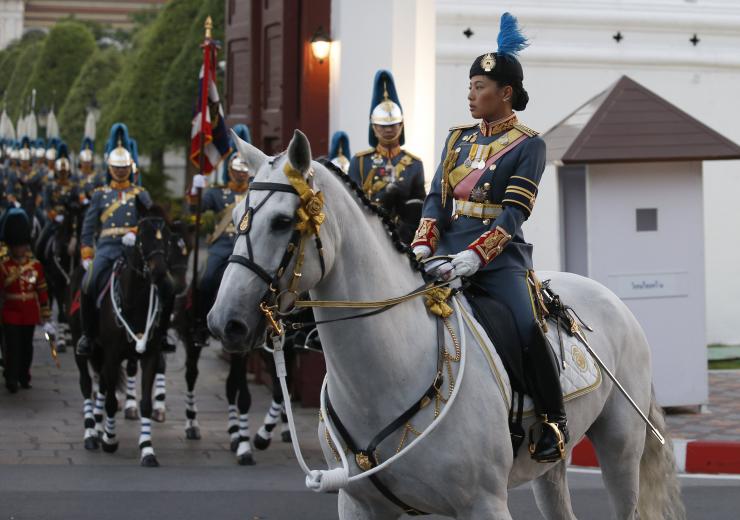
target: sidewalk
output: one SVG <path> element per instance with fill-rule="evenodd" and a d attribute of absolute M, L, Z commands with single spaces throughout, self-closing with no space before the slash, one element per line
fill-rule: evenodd
<path fill-rule="evenodd" d="M 139 421 L 125 421 L 122 411 L 117 414 L 117 433 L 120 443 L 118 451 L 113 455 L 96 451 L 86 451 L 83 446 L 82 399 L 77 381 L 78 373 L 71 348 L 59 356 L 62 366 L 59 370 L 52 363 L 47 343 L 37 333 L 32 374 L 32 389 L 10 394 L 0 384 L 0 464 L 139 465 L 138 447 Z M 220 348 L 217 343 L 203 350 L 199 365 L 200 375 L 195 389 L 202 439 L 197 441 L 186 440 L 184 434 L 185 410 L 184 349 L 179 345 L 177 353 L 167 357 L 167 410 L 165 423 L 152 423 L 152 441 L 159 463 L 164 466 L 237 465 L 234 455 L 229 449 L 229 437 L 227 433 L 227 407 L 224 388 L 228 364 L 218 356 Z M 323 462 L 316 433 L 318 417 L 316 409 L 305 409 L 295 402 L 294 410 L 301 443 L 307 458 L 313 465 L 322 466 Z M 256 464 L 264 464 L 296 467 L 291 444 L 281 443 L 278 425 L 271 447 L 265 451 L 255 451 Z M 249 417 L 252 437 L 259 428 L 271 401 L 271 393 L 264 387 L 250 382 L 252 405 Z M 141 391 L 137 382 L 137 397 Z"/>
<path fill-rule="evenodd" d="M 679 471 L 689 473 L 740 474 L 740 370 L 718 370 L 709 372 L 709 403 L 703 412 L 685 408 L 672 408 L 667 410 L 666 421 L 670 435 L 673 439 L 673 446 Z M 585 438 L 573 451 L 571 461 L 573 465 L 595 467 L 599 465 L 589 441 Z"/>

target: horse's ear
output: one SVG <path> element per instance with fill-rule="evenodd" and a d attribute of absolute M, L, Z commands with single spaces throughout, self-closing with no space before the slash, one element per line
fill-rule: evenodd
<path fill-rule="evenodd" d="M 305 174 L 308 170 L 310 166 L 312 158 L 310 144 L 305 134 L 296 129 L 288 147 L 288 158 L 292 166 L 299 171 Z"/>
<path fill-rule="evenodd" d="M 254 146 L 241 139 L 237 133 L 232 128 L 231 132 L 233 141 L 241 158 L 247 165 L 251 176 L 255 175 L 268 158 L 264 153 Z"/>

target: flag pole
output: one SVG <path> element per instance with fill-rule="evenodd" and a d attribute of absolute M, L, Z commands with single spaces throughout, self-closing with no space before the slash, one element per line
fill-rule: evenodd
<path fill-rule="evenodd" d="M 194 246 L 192 284 L 192 306 L 195 318 L 192 323 L 200 325 L 199 316 L 198 270 L 200 239 L 201 215 L 202 196 L 203 188 L 197 186 L 196 191 L 195 239 Z M 199 174 L 204 175 L 204 150 L 205 138 L 204 129 L 205 113 L 201 110 L 200 139 L 199 168 Z M 205 52 L 211 52 L 212 26 L 212 20 L 209 15 L 204 23 L 205 33 L 205 37 L 203 45 Z M 203 80 L 201 88 L 203 89 L 201 96 L 208 96 L 209 85 L 207 81 L 209 71 L 205 71 L 205 59 L 204 62 Z M 207 103 L 205 109 L 209 110 Z"/>

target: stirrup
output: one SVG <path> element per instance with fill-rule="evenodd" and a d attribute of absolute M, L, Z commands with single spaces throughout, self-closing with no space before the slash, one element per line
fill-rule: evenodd
<path fill-rule="evenodd" d="M 533 432 L 534 428 L 540 424 L 551 428 L 557 437 L 557 442 L 556 446 L 560 456 L 556 459 L 533 460 L 542 463 L 549 463 L 567 459 L 566 458 L 564 436 L 557 423 L 548 421 L 546 418 L 541 423 L 537 422 L 531 425 L 529 429 L 529 444 L 528 448 L 531 457 L 534 458 L 536 447 L 534 440 Z"/>

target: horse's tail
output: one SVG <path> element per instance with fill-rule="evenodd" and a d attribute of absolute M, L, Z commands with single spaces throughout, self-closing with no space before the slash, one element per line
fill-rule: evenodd
<path fill-rule="evenodd" d="M 640 463 L 638 510 L 640 518 L 650 519 L 681 520 L 686 518 L 684 506 L 681 497 L 680 485 L 678 481 L 677 472 L 672 440 L 667 430 L 663 413 L 656 400 L 654 389 L 652 389 L 649 416 L 650 421 L 663 434 L 666 444 L 662 446 L 648 428 L 646 436 L 644 449 Z"/>

